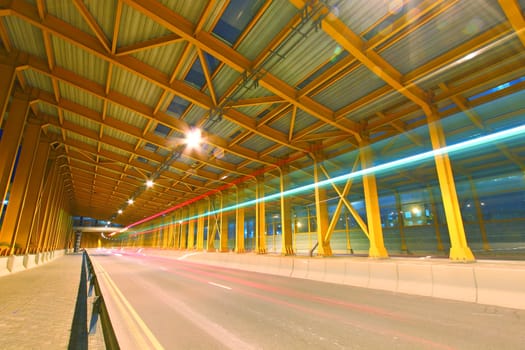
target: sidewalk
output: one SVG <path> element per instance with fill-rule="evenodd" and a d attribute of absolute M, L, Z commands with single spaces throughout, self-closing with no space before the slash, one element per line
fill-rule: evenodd
<path fill-rule="evenodd" d="M 88 336 L 86 320 L 91 311 L 89 302 L 88 310 L 81 304 L 76 309 L 81 277 L 82 253 L 65 255 L 47 263 L 28 270 L 0 277 L 0 349 L 86 349 L 89 341 L 89 349 L 105 349 L 101 332 L 97 329 L 97 334 Z M 73 319 L 79 325 L 76 332 L 72 332 Z"/>

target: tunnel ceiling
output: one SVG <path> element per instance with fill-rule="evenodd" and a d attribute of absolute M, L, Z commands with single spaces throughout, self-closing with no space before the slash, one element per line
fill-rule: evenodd
<path fill-rule="evenodd" d="M 468 131 L 490 132 L 490 118 L 517 120 L 523 116 L 525 22 L 523 12 L 525 2 L 513 0 L 445 1 L 370 0 L 326 1 L 277 0 L 229 1 L 135 0 L 1 1 L 0 6 L 1 61 L 17 65 L 16 93 L 30 93 L 32 118 L 40 120 L 63 170 L 75 214 L 130 223 L 174 205 L 248 180 L 253 185 L 255 175 L 265 173 L 276 178 L 275 165 L 288 165 L 292 171 L 310 166 L 313 158 L 321 155 L 337 169 L 345 168 L 344 157 L 363 146 L 393 140 L 384 147 L 385 155 L 427 143 L 428 136 L 417 136 L 416 130 L 427 123 L 424 111 L 433 110 L 444 120 L 458 118 L 457 126 L 448 127 L 450 136 Z M 494 149 L 494 158 L 523 170 L 523 156 L 514 150 Z M 387 187 L 414 181 L 414 173 L 400 172 L 380 180 Z M 186 132 L 199 128 L 204 139 L 200 146 L 191 150 L 184 142 Z M 515 106 L 507 114 L 483 110 L 489 103 L 506 97 L 505 106 Z M 477 161 L 473 155 L 459 160 L 467 168 Z M 486 170 L 491 166 L 479 158 L 475 166 Z M 147 179 L 155 180 L 152 188 L 144 187 Z M 127 205 L 128 198 L 134 198 L 134 205 Z"/>

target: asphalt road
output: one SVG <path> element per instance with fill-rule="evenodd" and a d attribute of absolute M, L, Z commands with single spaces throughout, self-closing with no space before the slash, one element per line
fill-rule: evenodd
<path fill-rule="evenodd" d="M 123 253 L 119 251 L 100 251 L 91 253 L 92 260 L 101 269 L 125 302 L 121 303 L 143 327 L 133 332 L 147 331 L 154 348 L 177 349 L 477 349 L 525 349 L 525 311 L 372 290 L 346 286 L 196 264 L 174 259 Z"/>

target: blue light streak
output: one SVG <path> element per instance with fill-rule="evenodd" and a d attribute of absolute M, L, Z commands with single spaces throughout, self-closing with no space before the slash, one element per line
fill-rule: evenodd
<path fill-rule="evenodd" d="M 378 165 L 339 176 L 287 190 L 283 192 L 279 192 L 260 198 L 246 201 L 241 203 L 199 214 L 187 218 L 182 221 L 192 221 L 205 216 L 218 214 L 224 212 L 254 205 L 261 202 L 265 202 L 279 199 L 287 196 L 296 194 L 307 191 L 314 190 L 316 186 L 321 187 L 373 174 L 376 174 L 400 167 L 412 165 L 429 160 L 435 157 L 450 154 L 467 151 L 476 148 L 476 149 L 516 137 L 525 133 L 525 125 L 516 127 L 464 141 L 435 150 L 432 150 L 403 158 Z M 172 223 L 164 223 L 154 227 L 164 227 Z M 150 227 L 143 231 L 151 231 Z M 140 232 L 128 232 L 131 234 L 135 234 Z"/>

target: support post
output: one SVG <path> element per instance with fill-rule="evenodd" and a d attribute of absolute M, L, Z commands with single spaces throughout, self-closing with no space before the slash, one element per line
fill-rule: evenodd
<path fill-rule="evenodd" d="M 220 246 L 219 251 L 222 252 L 227 252 L 229 251 L 228 244 L 228 234 L 229 222 L 228 224 L 229 213 L 227 212 L 222 212 L 221 224 L 219 244 Z M 222 199 L 223 207 L 228 207 L 229 205 L 228 194 L 231 192 L 224 192 Z"/>
<path fill-rule="evenodd" d="M 388 258 L 388 254 L 384 245 L 383 235 L 380 214 L 379 200 L 378 200 L 376 179 L 374 174 L 368 174 L 363 176 L 363 185 L 367 218 L 368 236 L 370 244 L 369 251 L 369 257 L 376 258 Z M 373 166 L 373 154 L 368 139 L 364 138 L 360 144 L 360 154 L 362 169 L 367 169 Z"/>
<path fill-rule="evenodd" d="M 197 205 L 197 212 L 198 216 L 197 221 L 197 250 L 203 250 L 204 248 L 204 237 L 205 215 L 204 217 L 205 209 L 205 203 L 201 201 Z"/>
<path fill-rule="evenodd" d="M 0 142 L 0 186 L 1 204 L 5 201 L 8 192 L 9 184 L 14 167 L 16 157 L 22 137 L 25 124 L 28 112 L 29 104 L 29 96 L 14 96 L 9 109 L 9 117 L 6 122 Z"/>
<path fill-rule="evenodd" d="M 318 247 L 317 245 L 318 254 L 322 256 L 332 256 L 332 250 L 330 244 L 330 240 L 325 238 L 329 230 L 328 211 L 326 189 L 321 187 L 318 185 L 321 180 L 319 172 L 322 160 L 323 159 L 321 154 L 317 153 L 314 160 L 314 178 L 315 186 L 314 190 L 315 194 L 315 201 L 317 229 L 317 239 Z"/>
<path fill-rule="evenodd" d="M 0 128 L 2 124 L 12 90 L 14 84 L 16 73 L 15 65 L 7 63 L 2 63 L 0 66 L 0 75 L 2 78 L 0 82 Z"/>
<path fill-rule="evenodd" d="M 244 186 L 240 183 L 237 187 L 237 196 L 236 219 L 236 230 L 235 251 L 238 253 L 245 253 L 245 238 L 244 240 L 245 234 L 245 211 L 244 207 L 239 207 L 239 203 L 240 204 L 244 202 Z"/>
<path fill-rule="evenodd" d="M 10 192 L 9 204 L 6 210 L 5 220 L 1 228 L 0 235 L 0 242 L 9 242 L 10 246 L 10 255 L 14 254 L 15 249 L 25 249 L 26 242 L 18 242 L 23 244 L 17 244 L 17 233 L 22 220 L 28 220 L 28 218 L 23 218 L 21 214 L 28 194 L 28 187 L 31 175 L 35 153 L 39 140 L 41 132 L 41 124 L 37 122 L 29 122 L 25 129 L 20 155 L 12 186 Z"/>
<path fill-rule="evenodd" d="M 257 253 L 261 254 L 265 254 L 267 252 L 266 237 L 266 226 L 265 201 L 264 203 L 265 189 L 264 174 L 257 177 L 256 192 L 257 199 L 256 206 L 256 249 Z"/>
<path fill-rule="evenodd" d="M 451 245 L 449 258 L 452 260 L 463 261 L 475 261 L 474 256 L 467 242 L 457 194 L 455 184 L 451 163 L 448 154 L 441 154 L 437 153 L 434 157 L 443 202 L 449 233 Z M 433 108 L 427 115 L 428 127 L 433 150 L 438 150 L 446 146 L 446 141 L 444 132 L 436 110 Z"/>
<path fill-rule="evenodd" d="M 291 209 L 291 199 L 284 196 L 284 192 L 288 189 L 289 185 L 288 172 L 289 174 L 289 165 L 285 165 L 280 168 L 280 189 L 281 197 L 280 195 L 281 207 L 281 226 L 282 240 L 281 253 L 284 255 L 294 255 L 293 244 L 292 230 Z M 274 233 L 275 236 L 275 230 Z"/>
<path fill-rule="evenodd" d="M 188 221 L 188 229 L 187 244 L 187 248 L 191 250 L 195 248 L 195 237 L 194 232 L 195 224 L 195 220 L 193 219 L 194 213 L 193 208 L 194 210 L 194 204 L 190 204 L 188 208 L 189 212 L 188 213 L 189 220 Z"/>
<path fill-rule="evenodd" d="M 48 140 L 41 138 L 36 152 L 28 187 L 26 201 L 21 216 L 25 220 L 21 220 L 17 236 L 17 244 L 23 247 L 23 242 L 25 242 L 24 254 L 31 253 L 30 248 L 37 248 L 31 246 L 31 242 L 34 241 L 33 234 L 35 226 L 36 228 L 35 222 L 39 216 L 38 203 L 42 195 L 46 167 L 48 160 L 50 148 Z"/>

